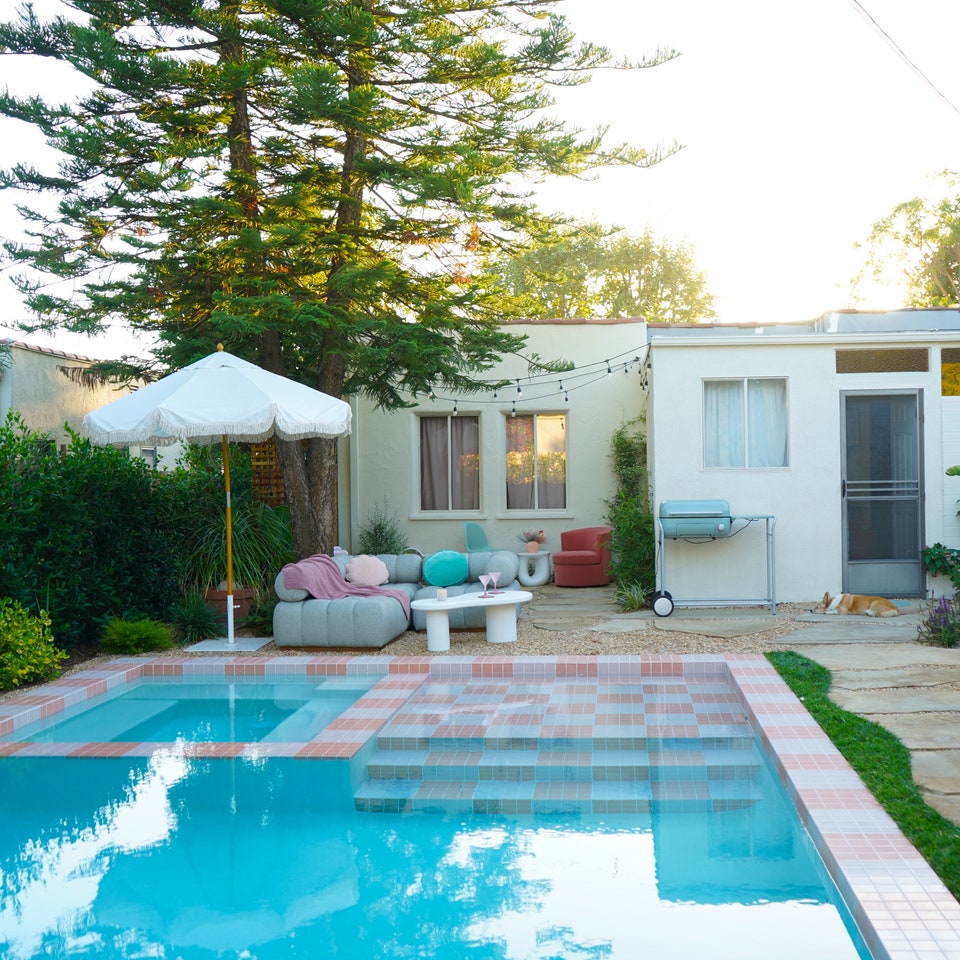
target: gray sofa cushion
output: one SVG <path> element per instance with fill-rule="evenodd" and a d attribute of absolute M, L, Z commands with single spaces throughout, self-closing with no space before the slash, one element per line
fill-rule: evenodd
<path fill-rule="evenodd" d="M 397 599 L 387 596 L 351 597 L 329 600 L 310 597 L 306 590 L 285 588 L 282 571 L 275 580 L 275 591 L 280 601 L 275 605 L 273 620 L 274 641 L 280 647 L 380 648 L 410 627 L 410 623 Z M 413 600 L 420 587 L 422 560 L 417 554 L 378 555 L 386 565 L 390 579 L 386 586 L 403 591 Z M 346 554 L 334 558 L 343 575 L 351 558 Z"/>
<path fill-rule="evenodd" d="M 468 555 L 469 572 L 467 581 L 460 585 L 447 588 L 448 597 L 460 596 L 466 593 L 479 593 L 484 588 L 478 579 L 480 575 L 495 571 L 500 573 L 497 590 L 511 590 L 522 589 L 516 579 L 519 569 L 519 559 L 515 553 L 508 551 L 474 552 Z M 449 610 L 450 630 L 483 629 L 486 624 L 486 614 L 482 607 Z M 421 610 L 412 610 L 412 621 L 414 630 L 423 631 L 426 627 L 426 613 Z M 417 593 L 416 599 L 430 599 L 436 597 L 436 587 L 424 586 Z M 518 604 L 517 613 L 519 618 L 522 607 Z"/>

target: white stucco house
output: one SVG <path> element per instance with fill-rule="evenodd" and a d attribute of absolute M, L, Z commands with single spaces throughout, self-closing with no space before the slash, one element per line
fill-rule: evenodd
<path fill-rule="evenodd" d="M 523 551 L 517 535 L 527 528 L 543 529 L 548 537 L 544 550 L 558 550 L 560 530 L 602 524 L 615 486 L 610 459 L 612 434 L 623 424 L 643 415 L 642 358 L 647 338 L 646 325 L 641 319 L 583 321 L 511 323 L 510 332 L 529 336 L 522 356 L 507 356 L 483 378 L 490 385 L 474 394 L 459 396 L 437 389 L 433 397 L 410 397 L 413 407 L 386 413 L 368 401 L 355 399 L 352 435 L 341 441 L 340 538 L 348 550 L 373 509 L 385 503 L 397 517 L 411 545 L 426 553 L 442 549 L 464 550 L 464 521 L 481 523 L 491 546 Z M 565 358 L 574 368 L 563 374 L 539 371 L 532 358 L 546 360 Z M 507 387 L 493 388 L 496 381 L 507 381 Z"/>
<path fill-rule="evenodd" d="M 18 414 L 30 430 L 49 436 L 58 449 L 64 449 L 71 441 L 64 425 L 79 433 L 83 415 L 111 402 L 129 390 L 84 377 L 84 372 L 95 363 L 93 359 L 58 349 L 9 340 L 0 340 L 0 422 L 12 411 Z M 153 447 L 130 447 L 131 454 L 142 456 L 155 466 L 160 460 L 172 466 L 179 450 L 179 445 L 159 451 Z"/>
<path fill-rule="evenodd" d="M 945 477 L 945 468 L 960 462 L 960 312 L 954 309 L 830 313 L 811 323 L 739 326 L 649 327 L 648 441 L 654 503 L 726 500 L 732 515 L 767 519 L 733 522 L 734 536 L 661 538 L 659 586 L 678 600 L 768 599 L 768 542 L 772 540 L 776 599 L 803 602 L 841 591 L 913 598 L 950 584 L 930 583 L 919 555 L 924 544 L 960 545 L 960 478 Z"/>
<path fill-rule="evenodd" d="M 386 500 L 413 545 L 426 552 L 462 546 L 462 521 L 481 522 L 492 545 L 521 550 L 516 534 L 529 526 L 545 529 L 549 549 L 558 549 L 560 530 L 603 523 L 615 485 L 610 460 L 612 434 L 623 424 L 645 417 L 653 509 L 695 501 L 727 501 L 734 536 L 662 536 L 658 546 L 659 585 L 678 603 L 815 602 L 825 591 L 871 593 L 908 598 L 949 590 L 949 583 L 927 577 L 919 552 L 934 541 L 960 547 L 960 478 L 945 476 L 946 467 L 960 463 L 960 310 L 940 309 L 879 312 L 841 311 L 805 323 L 649 326 L 640 320 L 520 324 L 510 328 L 529 335 L 528 355 L 569 359 L 576 367 L 570 374 L 541 375 L 521 357 L 506 357 L 489 379 L 506 378 L 513 386 L 466 397 L 421 397 L 407 410 L 386 413 L 363 401 L 354 401 L 354 433 L 343 441 L 340 531 L 347 548 L 372 508 Z M 562 483 L 530 473 L 563 463 Z"/>

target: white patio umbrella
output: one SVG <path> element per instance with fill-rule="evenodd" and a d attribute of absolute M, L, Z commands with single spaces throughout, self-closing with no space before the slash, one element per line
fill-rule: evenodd
<path fill-rule="evenodd" d="M 184 439 L 201 444 L 222 443 L 226 505 L 227 603 L 227 641 L 235 643 L 234 628 L 232 535 L 229 441 L 261 442 L 275 435 L 285 441 L 350 434 L 352 413 L 348 403 L 271 372 L 224 351 L 221 344 L 217 352 L 84 416 L 81 429 L 95 445 L 168 444 Z"/>

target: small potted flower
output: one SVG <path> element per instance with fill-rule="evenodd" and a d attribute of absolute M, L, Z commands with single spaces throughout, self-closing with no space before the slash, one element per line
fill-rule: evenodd
<path fill-rule="evenodd" d="M 543 530 L 531 530 L 523 530 L 518 536 L 519 541 L 526 543 L 528 552 L 533 553 L 538 552 L 540 545 L 546 542 L 547 538 Z"/>

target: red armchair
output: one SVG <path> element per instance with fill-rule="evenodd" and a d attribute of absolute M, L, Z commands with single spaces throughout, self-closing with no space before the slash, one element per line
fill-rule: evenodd
<path fill-rule="evenodd" d="M 609 567 L 611 556 L 609 545 L 612 527 L 591 527 L 561 532 L 560 536 L 561 550 L 552 554 L 555 583 L 560 586 L 576 587 L 605 585 L 610 582 Z"/>

